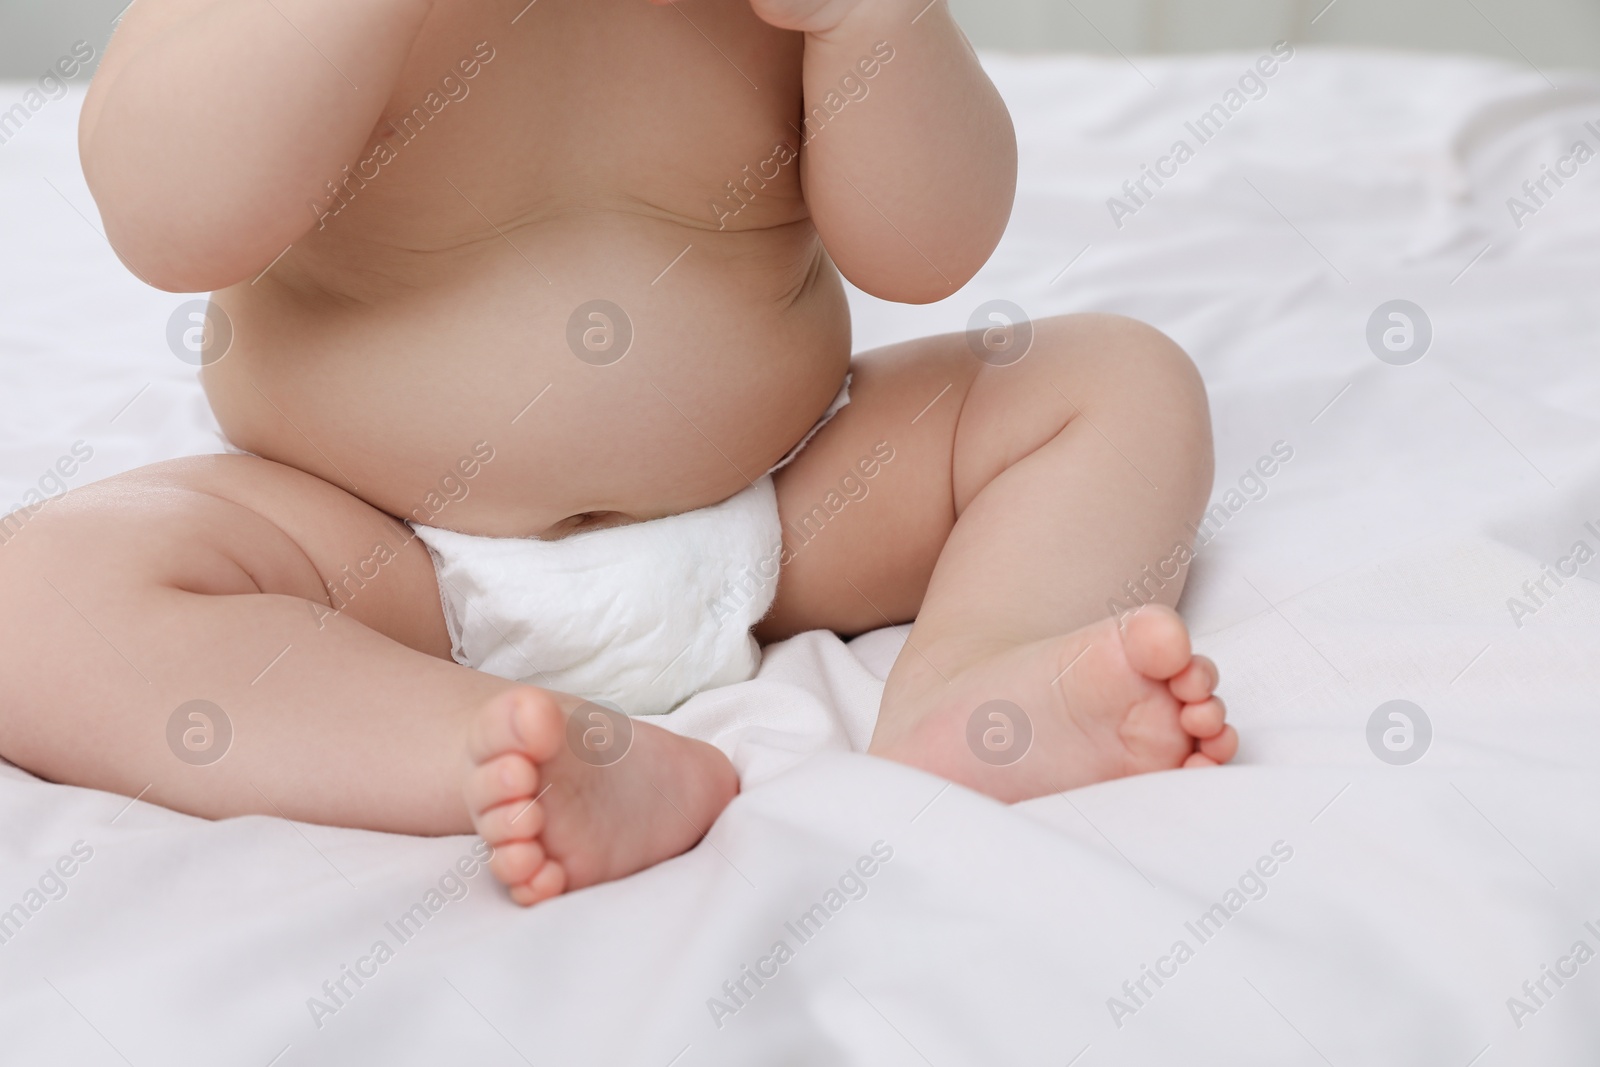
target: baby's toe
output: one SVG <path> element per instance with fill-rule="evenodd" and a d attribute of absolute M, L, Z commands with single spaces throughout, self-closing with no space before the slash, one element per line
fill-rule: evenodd
<path fill-rule="evenodd" d="M 532 798 L 538 786 L 539 772 L 528 758 L 518 754 L 508 754 L 475 766 L 468 772 L 463 790 L 468 809 L 476 819 L 491 809 L 520 798 Z"/>
<path fill-rule="evenodd" d="M 546 863 L 546 854 L 542 846 L 536 841 L 522 841 L 509 843 L 495 848 L 490 861 L 490 869 L 497 879 L 508 886 L 527 885 Z"/>
<path fill-rule="evenodd" d="M 538 871 L 527 883 L 509 886 L 509 894 L 513 902 L 521 906 L 528 907 L 561 894 L 566 889 L 566 876 L 564 867 L 557 861 L 547 860 Z"/>
<path fill-rule="evenodd" d="M 1195 752 L 1188 756 L 1183 763 L 1184 769 L 1196 769 L 1219 766 L 1217 761 L 1200 752 Z"/>
<path fill-rule="evenodd" d="M 1219 764 L 1229 762 L 1238 753 L 1238 735 L 1233 726 L 1227 725 L 1217 735 L 1201 740 L 1198 745 L 1199 753 L 1210 758 Z"/>
<path fill-rule="evenodd" d="M 468 756 L 474 763 L 481 763 L 508 753 L 522 753 L 535 762 L 544 762 L 555 755 L 564 733 L 565 717 L 552 695 L 542 690 L 524 686 L 508 690 L 492 699 L 476 717 L 468 737 Z"/>
<path fill-rule="evenodd" d="M 1206 739 L 1215 737 L 1224 731 L 1226 712 L 1225 706 L 1219 698 L 1212 697 L 1201 702 L 1188 704 L 1184 706 L 1180 714 L 1180 724 L 1184 731 L 1195 738 Z"/>
<path fill-rule="evenodd" d="M 545 813 L 543 807 L 531 798 L 519 798 L 490 809 L 477 816 L 474 821 L 478 834 L 491 845 L 498 846 L 509 842 L 534 840 L 543 830 L 545 823 Z"/>
<path fill-rule="evenodd" d="M 1204 656 L 1195 655 L 1189 665 L 1169 681 L 1169 687 L 1176 698 L 1187 704 L 1198 704 L 1210 697 L 1218 684 L 1219 672 L 1213 661 Z"/>
<path fill-rule="evenodd" d="M 1122 630 L 1122 639 L 1128 664 L 1145 677 L 1160 680 L 1171 679 L 1184 670 L 1192 660 L 1188 630 L 1180 617 L 1173 609 L 1152 603 L 1143 607 L 1127 618 Z"/>

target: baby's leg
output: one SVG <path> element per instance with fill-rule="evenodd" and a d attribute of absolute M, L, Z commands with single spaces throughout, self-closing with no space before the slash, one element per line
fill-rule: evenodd
<path fill-rule="evenodd" d="M 524 899 L 629 873 L 690 847 L 737 789 L 732 769 L 717 750 L 640 722 L 627 758 L 610 767 L 579 759 L 565 742 L 565 715 L 578 701 L 512 684 L 452 663 L 432 563 L 403 525 L 343 491 L 301 471 L 252 457 L 222 456 L 162 463 L 77 490 L 33 515 L 0 546 L 0 677 L 7 679 L 0 714 L 0 755 L 53 781 L 110 790 L 209 818 L 259 814 L 402 833 L 449 834 L 484 828 L 497 851 L 492 867 Z M 536 788 L 550 793 L 533 806 Z"/>
<path fill-rule="evenodd" d="M 1232 758 L 1237 741 L 1214 692 L 1216 668 L 1190 652 L 1188 634 L 1175 612 L 1192 523 L 1204 506 L 1213 476 L 1209 420 L 1203 385 L 1188 358 L 1163 335 L 1129 320 L 1105 316 L 1075 316 L 1038 322 L 1031 352 L 1013 366 L 990 366 L 977 359 L 963 334 L 934 338 L 874 352 L 856 360 L 852 402 L 776 480 L 789 549 L 775 608 L 758 633 L 766 641 L 816 627 L 851 632 L 917 619 L 888 681 L 871 751 L 934 771 L 1009 801 L 1142 771 L 1214 764 Z M 1108 604 L 1132 604 L 1128 581 L 1156 603 L 1117 623 Z"/>

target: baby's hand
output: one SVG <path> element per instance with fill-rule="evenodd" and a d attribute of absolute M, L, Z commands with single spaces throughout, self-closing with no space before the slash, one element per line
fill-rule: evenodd
<path fill-rule="evenodd" d="M 756 14 L 765 21 L 778 28 L 822 35 L 835 29 L 858 8 L 871 0 L 751 0 L 751 5 Z M 656 4 L 671 3 L 673 0 L 649 0 Z"/>
<path fill-rule="evenodd" d="M 759 17 L 778 28 L 822 35 L 835 29 L 858 8 L 864 6 L 870 0 L 751 0 L 752 7 Z"/>

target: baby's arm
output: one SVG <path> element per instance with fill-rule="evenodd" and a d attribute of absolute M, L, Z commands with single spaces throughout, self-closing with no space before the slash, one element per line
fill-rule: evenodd
<path fill-rule="evenodd" d="M 1017 141 L 1007 110 L 942 0 L 751 0 L 758 13 L 770 23 L 807 31 L 804 77 L 808 138 L 802 157 L 804 192 L 823 243 L 843 274 L 863 290 L 886 299 L 919 304 L 947 297 L 969 280 L 994 251 L 1008 220 L 1015 190 Z M 850 101 L 824 124 L 815 116 L 841 100 Z M 882 68 L 869 80 L 857 65 L 865 58 Z"/>
<path fill-rule="evenodd" d="M 226 287 L 259 272 L 316 221 L 307 203 L 324 199 L 324 184 L 358 155 L 385 106 L 432 0 L 140 0 L 129 9 L 91 86 L 80 120 L 80 156 L 112 245 L 130 268 L 150 283 L 171 291 L 203 291 Z"/>

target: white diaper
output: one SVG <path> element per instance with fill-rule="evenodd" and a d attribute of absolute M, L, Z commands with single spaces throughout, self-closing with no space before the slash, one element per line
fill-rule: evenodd
<path fill-rule="evenodd" d="M 699 690 L 749 680 L 760 663 L 760 651 L 749 630 L 766 614 L 775 596 L 783 542 L 771 473 L 720 504 L 651 521 L 591 531 L 556 540 L 481 537 L 411 523 L 433 556 L 455 661 L 499 677 L 611 703 L 633 715 L 665 713 Z M 773 471 L 789 463 L 820 428 L 849 401 L 849 379 L 820 421 Z"/>

